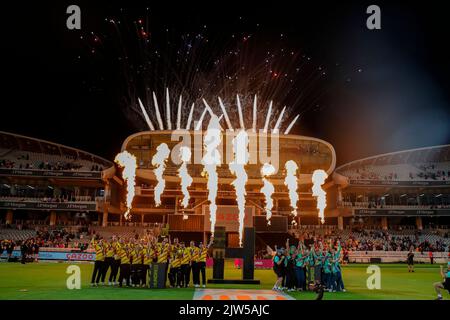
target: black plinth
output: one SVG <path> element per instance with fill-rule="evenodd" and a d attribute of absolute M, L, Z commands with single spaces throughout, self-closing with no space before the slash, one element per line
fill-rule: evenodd
<path fill-rule="evenodd" d="M 250 279 L 208 279 L 207 282 L 209 284 L 243 284 L 258 285 L 260 284 L 260 280 Z"/>
<path fill-rule="evenodd" d="M 208 283 L 215 284 L 260 284 L 260 280 L 254 280 L 254 264 L 255 242 L 255 228 L 244 228 L 244 246 L 241 248 L 226 248 L 226 231 L 225 227 L 215 226 L 215 235 L 213 245 L 213 279 L 208 279 Z M 242 279 L 224 279 L 224 274 L 225 258 L 239 258 L 243 259 Z"/>

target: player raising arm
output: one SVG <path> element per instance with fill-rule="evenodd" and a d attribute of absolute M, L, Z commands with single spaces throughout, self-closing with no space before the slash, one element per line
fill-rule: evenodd
<path fill-rule="evenodd" d="M 208 254 L 208 250 L 209 250 L 213 243 L 213 237 L 211 237 L 209 243 L 205 246 L 201 241 L 199 244 L 199 253 L 197 261 L 197 269 L 195 270 L 197 273 L 195 277 L 197 283 L 194 283 L 194 286 L 200 287 L 200 275 L 201 273 L 202 286 L 206 288 L 206 263 Z"/>
<path fill-rule="evenodd" d="M 442 300 L 443 298 L 442 299 L 441 289 L 445 289 L 446 290 L 450 293 L 450 260 L 447 264 L 447 269 L 445 273 L 442 266 L 440 266 L 440 273 L 443 280 L 443 282 L 437 282 L 433 285 L 437 294 L 438 295 L 437 300 Z"/>

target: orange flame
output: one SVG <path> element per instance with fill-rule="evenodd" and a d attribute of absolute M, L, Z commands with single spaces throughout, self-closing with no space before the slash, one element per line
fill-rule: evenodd
<path fill-rule="evenodd" d="M 125 181 L 127 186 L 126 197 L 126 205 L 127 211 L 123 214 L 126 220 L 130 218 L 130 211 L 132 208 L 132 204 L 135 194 L 135 185 L 137 164 L 136 157 L 127 151 L 124 151 L 116 155 L 114 162 L 118 164 L 119 167 L 124 168 L 122 175 Z"/>
<path fill-rule="evenodd" d="M 316 197 L 317 197 L 317 209 L 319 209 L 318 215 L 321 220 L 322 225 L 325 221 L 324 216 L 324 211 L 327 205 L 326 202 L 326 193 L 321 187 L 325 182 L 328 176 L 326 172 L 323 170 L 316 170 L 313 172 L 312 179 L 313 184 L 312 189 L 312 195 Z"/>

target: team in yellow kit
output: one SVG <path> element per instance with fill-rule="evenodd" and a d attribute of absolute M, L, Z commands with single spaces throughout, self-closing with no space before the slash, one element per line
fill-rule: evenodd
<path fill-rule="evenodd" d="M 208 246 L 200 242 L 197 247 L 192 240 L 187 248 L 184 242 L 179 242 L 177 238 L 171 243 L 170 237 L 164 238 L 159 243 L 155 237 L 138 240 L 131 238 L 126 239 L 113 236 L 109 241 L 94 238 L 91 242 L 91 246 L 94 250 L 96 255 L 93 272 L 91 280 L 91 286 L 105 285 L 106 273 L 110 270 L 108 286 L 149 287 L 147 280 L 147 275 L 153 263 L 157 263 L 165 265 L 165 283 L 169 279 L 170 286 L 174 288 L 188 287 L 190 284 L 191 272 L 194 287 L 200 287 L 200 273 L 202 276 L 202 286 L 206 287 L 206 260 L 208 256 L 208 251 L 212 244 L 212 238 Z"/>

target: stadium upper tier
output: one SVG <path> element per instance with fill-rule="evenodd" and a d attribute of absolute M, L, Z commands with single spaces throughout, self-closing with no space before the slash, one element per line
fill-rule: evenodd
<path fill-rule="evenodd" d="M 249 145 L 250 159 L 254 155 L 255 162 L 251 162 L 245 167 L 249 178 L 249 183 L 261 184 L 261 169 L 264 161 L 262 158 L 266 153 L 268 161 L 280 170 L 269 178 L 276 184 L 283 184 L 285 176 L 284 167 L 287 160 L 293 160 L 298 164 L 300 173 L 299 183 L 311 183 L 311 173 L 317 169 L 323 169 L 330 175 L 335 168 L 336 156 L 334 149 L 328 142 L 316 138 L 294 135 L 286 135 L 272 136 L 262 135 L 249 133 Z M 185 131 L 185 135 L 178 135 L 172 140 L 173 131 L 146 131 L 129 136 L 123 143 L 122 150 L 126 150 L 136 156 L 138 165 L 137 176 L 142 179 L 149 180 L 154 180 L 153 168 L 151 161 L 156 152 L 156 148 L 162 143 L 166 143 L 172 152 L 171 157 L 177 159 L 176 148 L 185 137 L 189 136 L 192 155 L 192 159 L 188 166 L 188 170 L 195 182 L 202 183 L 207 181 L 202 174 L 203 166 L 200 161 L 203 149 L 203 137 L 201 131 Z M 223 134 L 222 139 L 222 165 L 216 169 L 219 175 L 220 183 L 229 183 L 235 179 L 231 173 L 227 164 L 231 161 L 224 156 L 230 154 L 232 137 Z M 167 181 L 178 181 L 177 175 L 180 164 L 176 164 L 169 158 L 164 174 Z M 279 157 L 275 161 L 270 157 Z"/>
<path fill-rule="evenodd" d="M 450 183 L 450 145 L 441 145 L 432 147 L 408 150 L 374 156 L 359 160 L 354 161 L 339 167 L 335 171 L 338 175 L 343 176 L 349 179 L 350 184 L 362 184 L 366 181 L 377 181 L 381 183 L 400 182 L 434 182 L 445 185 Z"/>
<path fill-rule="evenodd" d="M 0 169 L 40 170 L 55 171 L 102 171 L 113 166 L 112 162 L 84 151 L 54 143 L 42 140 L 5 132 L 0 132 Z"/>
<path fill-rule="evenodd" d="M 89 196 L 74 196 L 69 198 L 59 197 L 32 197 L 12 196 L 0 196 L 0 202 L 8 201 L 33 202 L 55 203 L 76 202 L 92 202 L 96 200 L 101 200 L 104 198 L 100 197 L 96 197 L 96 198 Z"/>

